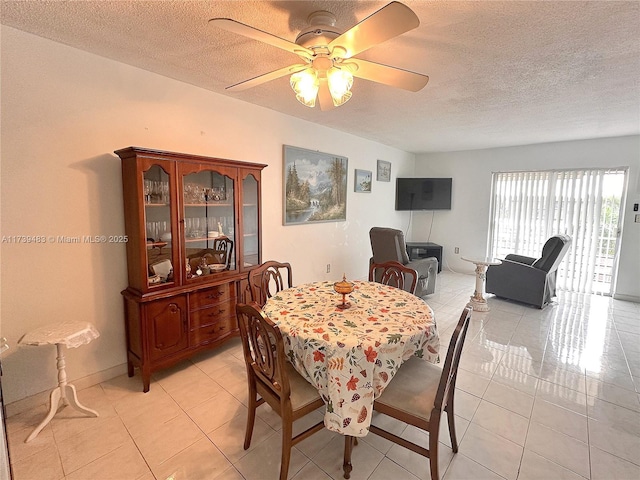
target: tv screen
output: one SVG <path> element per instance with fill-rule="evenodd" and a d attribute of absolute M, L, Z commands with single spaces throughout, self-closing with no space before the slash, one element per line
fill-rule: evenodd
<path fill-rule="evenodd" d="M 452 182 L 452 178 L 397 178 L 396 189 L 396 210 L 451 210 Z"/>

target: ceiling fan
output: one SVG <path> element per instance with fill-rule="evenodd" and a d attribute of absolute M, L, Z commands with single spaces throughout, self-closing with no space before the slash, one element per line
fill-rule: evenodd
<path fill-rule="evenodd" d="M 419 19 L 409 7 L 395 1 L 388 4 L 346 31 L 341 33 L 335 26 L 337 18 L 328 11 L 319 11 L 311 13 L 308 18 L 309 27 L 301 31 L 293 43 L 289 41 L 229 18 L 212 18 L 209 23 L 228 31 L 257 40 L 298 55 L 300 62 L 258 76 L 227 87 L 231 91 L 241 91 L 290 74 L 290 84 L 300 102 L 309 107 L 314 107 L 318 97 L 321 110 L 327 110 L 343 104 L 352 97 L 353 76 L 414 92 L 423 88 L 429 80 L 428 76 L 395 67 L 355 58 L 356 55 L 378 44 L 418 27 Z"/>

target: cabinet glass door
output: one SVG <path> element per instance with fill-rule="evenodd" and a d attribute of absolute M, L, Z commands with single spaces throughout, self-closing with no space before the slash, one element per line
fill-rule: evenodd
<path fill-rule="evenodd" d="M 242 220 L 243 224 L 242 255 L 243 267 L 248 268 L 259 265 L 260 261 L 259 254 L 259 223 L 258 196 L 259 192 L 257 179 L 250 174 L 243 179 L 242 202 Z"/>
<path fill-rule="evenodd" d="M 173 235 L 171 217 L 171 201 L 169 175 L 160 165 L 152 165 L 143 175 L 144 206 L 148 283 L 149 287 L 161 286 L 174 283 L 172 251 L 172 241 Z"/>
<path fill-rule="evenodd" d="M 185 268 L 185 277 L 190 281 L 219 274 L 236 269 L 235 251 L 236 245 L 235 236 L 234 179 L 230 174 L 226 175 L 222 172 L 206 170 L 183 175 L 183 201 L 184 207 L 183 218 L 184 222 Z"/>

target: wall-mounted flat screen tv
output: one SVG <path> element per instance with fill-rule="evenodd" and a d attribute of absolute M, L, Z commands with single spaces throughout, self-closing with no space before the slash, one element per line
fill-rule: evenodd
<path fill-rule="evenodd" d="M 397 178 L 396 187 L 396 199 L 395 210 L 451 210 L 452 184 L 452 178 Z"/>

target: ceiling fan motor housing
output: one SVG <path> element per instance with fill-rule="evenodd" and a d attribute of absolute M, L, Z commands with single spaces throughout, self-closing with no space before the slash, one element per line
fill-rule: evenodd
<path fill-rule="evenodd" d="M 310 14 L 307 20 L 310 26 L 301 31 L 296 38 L 295 43 L 301 46 L 312 49 L 325 47 L 342 33 L 335 27 L 336 19 L 332 13 L 325 11 L 317 11 Z"/>

